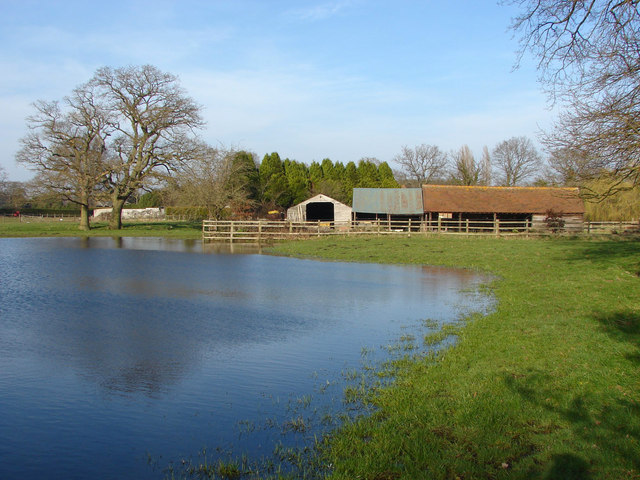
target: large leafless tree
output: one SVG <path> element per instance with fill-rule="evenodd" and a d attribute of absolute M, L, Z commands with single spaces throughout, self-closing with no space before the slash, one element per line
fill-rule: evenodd
<path fill-rule="evenodd" d="M 58 192 L 64 199 L 80 206 L 81 214 L 79 228 L 84 231 L 89 229 L 89 213 L 96 191 L 107 178 L 108 170 L 106 163 L 106 143 L 112 129 L 108 113 L 96 99 L 94 90 L 87 85 L 76 88 L 70 97 L 65 98 L 63 103 L 40 101 L 34 103 L 35 113 L 27 118 L 27 122 L 30 132 L 21 140 L 22 146 L 16 156 L 17 161 L 26 165 L 37 172 L 37 183 L 44 188 Z"/>
<path fill-rule="evenodd" d="M 401 166 L 405 175 L 419 186 L 423 184 L 429 183 L 436 179 L 439 179 L 445 176 L 448 163 L 448 158 L 446 153 L 442 151 L 437 146 L 425 144 L 421 144 L 412 148 L 407 146 L 403 146 L 401 153 L 394 157 L 394 161 Z"/>
<path fill-rule="evenodd" d="M 522 184 L 525 180 L 529 179 L 536 173 L 540 172 L 542 160 L 540 155 L 529 138 L 525 137 L 513 137 L 499 143 L 493 150 L 492 155 L 494 167 L 497 175 L 499 184 L 505 186 L 514 186 Z"/>
<path fill-rule="evenodd" d="M 185 94 L 174 75 L 162 72 L 151 65 L 113 69 L 109 67 L 100 68 L 88 83 L 100 93 L 113 120 L 112 125 L 114 130 L 109 174 L 106 182 L 110 195 L 112 206 L 110 229 L 121 229 L 121 212 L 126 201 L 135 192 L 144 186 L 145 182 L 159 170 L 172 171 L 196 155 L 191 139 L 193 131 L 203 126 L 199 106 Z"/>
<path fill-rule="evenodd" d="M 451 153 L 452 161 L 452 168 L 450 175 L 452 183 L 460 185 L 471 186 L 479 184 L 482 167 L 476 160 L 468 145 L 463 145 L 459 150 Z"/>
<path fill-rule="evenodd" d="M 39 101 L 35 103 L 36 113 L 26 120 L 31 131 L 22 141 L 23 146 L 16 158 L 38 171 L 39 182 L 59 191 L 69 200 L 79 204 L 82 210 L 81 228 L 89 228 L 88 211 L 93 193 L 99 188 L 108 194 L 112 205 L 110 229 L 122 228 L 121 213 L 124 205 L 131 195 L 143 188 L 160 171 L 171 172 L 197 154 L 193 132 L 203 125 L 199 106 L 183 92 L 176 77 L 149 65 L 116 69 L 105 67 L 98 70 L 90 81 L 75 90 L 63 103 Z"/>
<path fill-rule="evenodd" d="M 554 130 L 547 133 L 544 140 L 551 151 L 572 151 L 574 155 L 589 159 L 591 167 L 584 171 L 597 176 L 610 176 L 615 179 L 612 186 L 625 184 L 640 185 L 640 23 L 639 0 L 509 0 L 509 3 L 519 5 L 523 12 L 514 20 L 513 27 L 521 39 L 521 53 L 531 52 L 538 58 L 541 80 L 553 99 L 565 108 Z"/>

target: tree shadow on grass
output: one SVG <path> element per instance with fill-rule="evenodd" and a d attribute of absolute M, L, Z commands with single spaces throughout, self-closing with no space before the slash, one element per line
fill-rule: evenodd
<path fill-rule="evenodd" d="M 544 477 L 544 480 L 588 480 L 592 478 L 589 472 L 589 464 L 584 460 L 578 456 L 571 454 L 560 454 L 558 455 L 553 455 L 550 468 L 549 469 Z"/>
<path fill-rule="evenodd" d="M 595 241 L 586 243 L 584 247 L 573 251 L 573 255 L 569 256 L 568 260 L 577 260 L 584 261 L 586 257 L 596 264 L 607 264 L 614 263 L 622 265 L 629 271 L 635 275 L 640 276 L 640 236 L 607 240 L 603 241 Z"/>
<path fill-rule="evenodd" d="M 515 392 L 536 409 L 542 409 L 552 414 L 546 418 L 556 419 L 549 430 L 570 428 L 570 450 L 566 452 L 553 452 L 551 463 L 547 468 L 544 479 L 569 478 L 588 478 L 595 471 L 616 469 L 620 476 L 640 475 L 640 403 L 632 386 L 640 364 L 640 314 L 629 310 L 596 314 L 594 318 L 607 336 L 621 345 L 619 357 L 610 359 L 617 369 L 622 368 L 631 381 L 621 385 L 607 379 L 607 365 L 601 366 L 599 372 L 594 372 L 594 380 L 585 384 L 594 386 L 585 392 L 585 385 L 572 386 L 543 370 L 531 370 L 523 375 L 504 375 L 504 382 L 511 391 Z M 620 364 L 622 357 L 629 362 L 625 368 L 624 361 Z"/>
<path fill-rule="evenodd" d="M 597 476 L 602 477 L 602 471 L 610 472 L 614 470 L 621 475 L 625 472 L 634 471 L 636 476 L 640 471 L 640 406 L 623 387 L 616 386 L 609 391 L 598 393 L 576 394 L 557 388 L 553 376 L 544 371 L 531 371 L 527 374 L 517 376 L 505 375 L 503 379 L 508 388 L 519 395 L 536 409 L 541 408 L 552 414 L 539 421 L 544 422 L 552 421 L 548 431 L 533 431 L 534 434 L 546 434 L 566 428 L 570 429 L 569 441 L 565 445 L 567 452 L 558 452 L 558 447 L 553 447 L 554 442 L 550 443 L 552 458 L 542 475 L 538 472 L 531 474 L 531 478 L 556 479 L 589 479 L 593 473 L 600 472 Z M 563 433 L 558 438 L 566 438 L 567 433 Z"/>
<path fill-rule="evenodd" d="M 640 364 L 640 313 L 629 311 L 620 311 L 616 312 L 611 312 L 596 314 L 595 318 L 600 324 L 603 331 L 610 337 L 618 342 L 631 344 L 634 351 L 625 354 L 625 358 L 636 364 Z"/>
<path fill-rule="evenodd" d="M 585 393 L 585 389 L 577 384 L 574 393 L 571 385 L 560 381 L 547 371 L 533 369 L 522 375 L 506 375 L 503 380 L 510 390 L 518 394 L 536 409 L 543 409 L 551 414 L 549 418 L 557 418 L 555 428 L 567 428 L 560 425 L 568 425 L 571 432 L 569 451 L 554 453 L 551 463 L 547 468 L 545 479 L 568 478 L 589 478 L 591 472 L 619 468 L 620 475 L 632 477 L 640 473 L 640 403 L 629 385 L 633 385 L 633 381 L 624 386 L 598 379 L 600 375 L 606 375 L 607 365 L 603 365 L 600 372 L 595 372 L 593 388 Z M 605 334 L 621 345 L 621 353 L 630 363 L 629 368 L 619 366 L 620 357 L 612 360 L 618 363 L 618 368 L 624 368 L 631 381 L 640 363 L 640 313 L 627 310 L 593 315 Z M 624 472 L 634 471 L 633 475 Z"/>

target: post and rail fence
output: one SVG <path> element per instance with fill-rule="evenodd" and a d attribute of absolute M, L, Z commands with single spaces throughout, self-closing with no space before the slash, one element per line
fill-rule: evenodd
<path fill-rule="evenodd" d="M 249 220 L 240 221 L 230 220 L 204 220 L 202 226 L 203 240 L 208 241 L 245 242 L 261 243 L 276 240 L 337 235 L 384 235 L 441 234 L 516 236 L 548 235 L 554 233 L 583 234 L 606 234 L 640 231 L 640 224 L 636 222 L 584 222 L 581 228 L 557 228 L 555 232 L 545 226 L 533 225 L 531 221 L 510 221 L 500 220 L 490 221 L 439 219 L 430 221 L 406 219 L 408 220 L 356 220 L 349 222 L 295 222 L 291 221 Z"/>
<path fill-rule="evenodd" d="M 389 220 L 385 219 L 373 220 L 356 220 L 349 222 L 301 222 L 258 220 L 245 221 L 213 220 L 202 220 L 202 240 L 260 243 L 274 240 L 336 235 L 404 235 L 433 233 L 450 234 L 512 236 L 526 236 L 547 235 L 551 233 L 593 235 L 606 234 L 640 233 L 640 221 L 621 221 L 585 222 L 565 228 L 560 228 L 555 232 L 543 225 L 535 225 L 530 221 L 503 221 L 458 220 L 441 218 L 436 220 Z M 79 216 L 72 214 L 55 214 L 23 215 L 18 216 L 8 215 L 0 215 L 0 222 L 42 222 L 61 221 L 68 222 L 79 221 Z M 186 221 L 186 219 L 166 218 L 146 221 Z M 145 221 L 136 218 L 136 222 Z"/>

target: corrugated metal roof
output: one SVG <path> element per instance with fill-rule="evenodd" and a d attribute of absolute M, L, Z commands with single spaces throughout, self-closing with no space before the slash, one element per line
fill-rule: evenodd
<path fill-rule="evenodd" d="M 361 213 L 395 214 L 398 215 L 421 215 L 424 213 L 423 208 L 422 189 L 418 188 L 354 188 L 353 193 L 353 200 L 352 207 L 354 212 Z"/>
<path fill-rule="evenodd" d="M 557 212 L 567 214 L 582 214 L 585 210 L 583 201 L 578 195 L 580 191 L 576 188 L 527 187 L 490 187 L 468 186 L 423 185 L 424 212 L 503 213 L 544 213 L 551 209 Z"/>

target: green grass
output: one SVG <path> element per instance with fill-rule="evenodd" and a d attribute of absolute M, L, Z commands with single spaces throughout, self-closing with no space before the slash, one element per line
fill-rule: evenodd
<path fill-rule="evenodd" d="M 601 479 L 640 478 L 640 242 L 636 239 L 511 239 L 444 237 L 420 238 L 330 238 L 276 245 L 278 253 L 348 261 L 423 264 L 465 267 L 495 275 L 490 287 L 498 302 L 494 314 L 474 317 L 454 332 L 458 338 L 456 346 L 438 354 L 436 362 L 432 356 L 399 363 L 394 384 L 375 393 L 370 400 L 378 408 L 373 415 L 343 426 L 325 445 L 325 461 L 333 465 L 333 479 L 471 479 Z M 417 340 L 429 345 L 440 338 L 435 334 Z"/>
<path fill-rule="evenodd" d="M 170 237 L 190 239 L 202 239 L 202 222 L 174 222 L 162 221 L 154 222 L 124 221 L 122 230 L 110 230 L 106 222 L 94 222 L 90 231 L 79 231 L 77 222 L 66 219 L 62 221 L 54 219 L 21 218 L 2 217 L 0 221 L 0 237 L 58 237 L 81 236 L 138 237 L 152 236 L 157 237 Z"/>

